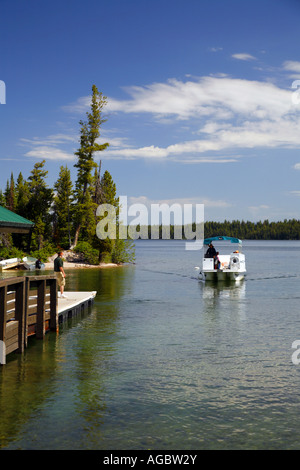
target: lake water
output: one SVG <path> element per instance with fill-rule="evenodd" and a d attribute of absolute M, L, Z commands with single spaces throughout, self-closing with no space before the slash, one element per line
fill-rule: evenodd
<path fill-rule="evenodd" d="M 300 417 L 300 366 L 292 362 L 293 342 L 300 339 L 299 285 L 300 281 L 300 242 L 245 241 L 243 247 L 246 256 L 247 278 L 239 285 L 210 285 L 198 281 L 194 266 L 200 266 L 201 251 L 185 251 L 183 241 L 139 240 L 136 244 L 136 265 L 117 268 L 67 271 L 67 290 L 98 290 L 95 302 L 86 314 L 61 326 L 59 334 L 48 333 L 44 341 L 30 340 L 24 355 L 10 355 L 6 365 L 0 368 L 0 449 L 115 449 L 124 450 L 221 449 L 300 449 L 299 421 Z M 218 245 L 220 254 L 225 253 L 225 245 Z"/>

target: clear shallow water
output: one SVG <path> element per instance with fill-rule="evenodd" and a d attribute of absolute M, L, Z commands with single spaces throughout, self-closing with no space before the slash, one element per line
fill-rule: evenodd
<path fill-rule="evenodd" d="M 151 449 L 156 450 L 191 449 L 299 449 L 300 387 L 300 367 L 292 363 L 292 342 L 300 338 L 299 282 L 300 242 L 277 242 L 245 241 L 243 249 L 246 255 L 247 279 L 238 286 L 211 285 L 198 282 L 194 266 L 200 265 L 200 251 L 184 251 L 184 241 L 137 241 L 136 246 L 136 265 L 113 269 L 68 271 L 67 290 L 97 290 L 96 302 L 87 314 L 62 326 L 59 335 L 48 333 L 44 341 L 33 340 L 23 356 L 12 355 L 6 366 L 0 368 L 0 447 L 6 449 Z M 222 254 L 226 245 L 218 245 Z"/>

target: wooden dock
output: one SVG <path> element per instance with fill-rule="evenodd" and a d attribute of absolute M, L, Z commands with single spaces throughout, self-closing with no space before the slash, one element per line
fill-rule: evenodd
<path fill-rule="evenodd" d="M 65 294 L 68 298 L 62 298 L 58 297 L 58 303 L 57 307 L 59 324 L 74 316 L 81 312 L 84 309 L 90 305 L 93 301 L 96 295 L 97 291 L 85 292 L 70 292 L 66 291 Z"/>
<path fill-rule="evenodd" d="M 56 275 L 40 275 L 38 276 L 22 276 L 9 278 L 0 280 L 0 365 L 6 363 L 6 356 L 13 352 L 23 353 L 28 344 L 28 338 L 33 335 L 39 339 L 43 339 L 47 331 L 59 331 L 59 324 L 80 313 L 93 302 L 96 295 L 96 291 L 88 292 L 65 292 L 66 298 L 58 298 Z"/>

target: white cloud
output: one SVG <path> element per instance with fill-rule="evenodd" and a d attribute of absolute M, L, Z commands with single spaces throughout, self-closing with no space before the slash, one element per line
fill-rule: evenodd
<path fill-rule="evenodd" d="M 253 56 L 247 53 L 235 53 L 237 54 L 233 54 L 232 57 L 239 60 L 247 61 L 252 60 L 256 60 L 256 57 Z"/>
<path fill-rule="evenodd" d="M 284 71 L 285 70 L 294 72 L 298 72 L 300 75 L 300 62 L 296 61 L 285 61 L 283 64 Z"/>
<path fill-rule="evenodd" d="M 267 205 L 261 204 L 263 205 L 255 206 L 249 206 L 248 208 L 250 213 L 255 219 L 256 220 L 263 219 L 263 221 L 266 217 L 267 212 L 265 211 L 270 211 L 270 207 Z"/>
<path fill-rule="evenodd" d="M 249 209 L 252 211 L 257 211 L 263 209 L 265 210 L 270 208 L 269 207 L 268 205 L 260 205 L 258 206 L 249 206 Z"/>
<path fill-rule="evenodd" d="M 75 159 L 74 153 L 71 153 L 69 150 L 70 145 L 72 148 L 72 152 L 74 152 L 73 144 L 78 141 L 78 137 L 73 135 L 67 134 L 58 133 L 43 138 L 35 137 L 31 139 L 24 138 L 20 139 L 19 145 L 26 146 L 30 148 L 25 154 L 26 157 L 39 158 L 37 159 L 56 160 L 62 161 L 66 160 L 70 161 Z M 60 148 L 58 148 L 62 146 L 66 146 L 68 147 L 67 151 Z"/>
<path fill-rule="evenodd" d="M 53 135 L 48 136 L 45 138 L 41 138 L 35 137 L 31 139 L 21 138 L 20 141 L 25 144 L 27 145 L 27 144 L 35 146 L 44 146 L 62 144 L 69 143 L 73 143 L 78 141 L 78 139 L 76 136 L 72 136 L 67 134 L 55 134 Z"/>
<path fill-rule="evenodd" d="M 74 102 L 68 105 L 63 106 L 62 109 L 67 112 L 74 113 L 85 113 L 89 107 L 90 105 L 91 100 L 91 96 L 87 96 L 85 97 L 81 97 L 77 100 Z"/>
<path fill-rule="evenodd" d="M 54 147 L 48 146 L 38 146 L 32 150 L 28 151 L 25 155 L 27 157 L 31 157 L 40 159 L 53 160 L 74 160 L 75 158 L 74 154 L 71 154 L 63 151 Z"/>
<path fill-rule="evenodd" d="M 298 163 L 294 165 L 294 169 L 299 170 L 300 170 L 300 163 Z"/>
<path fill-rule="evenodd" d="M 211 47 L 208 49 L 212 52 L 218 52 L 223 50 L 223 47 Z"/>
<path fill-rule="evenodd" d="M 150 115 L 162 125 L 174 126 L 184 120 L 186 128 L 198 126 L 198 139 L 192 138 L 196 134 L 189 133 L 185 140 L 174 142 L 164 146 L 153 143 L 149 137 L 149 145 L 137 147 L 127 145 L 125 140 L 120 141 L 101 154 L 102 159 L 134 159 L 141 158 L 161 160 L 166 158 L 186 163 L 199 162 L 232 162 L 238 159 L 236 155 L 218 156 L 219 152 L 230 152 L 241 149 L 266 148 L 300 148 L 300 134 L 298 130 L 300 125 L 300 106 L 295 106 L 292 100 L 293 91 L 281 88 L 269 82 L 240 79 L 220 75 L 182 81 L 171 79 L 164 83 L 155 83 L 145 86 L 133 86 L 125 89 L 130 98 L 122 100 L 108 98 L 107 108 L 110 112 L 132 114 L 140 119 L 144 113 Z M 89 98 L 80 98 L 73 109 L 89 105 Z M 287 64 L 284 66 L 297 68 L 295 64 Z"/>
<path fill-rule="evenodd" d="M 128 204 L 141 204 L 145 205 L 149 207 L 153 204 L 166 204 L 170 206 L 174 204 L 180 204 L 182 207 L 185 204 L 190 204 L 194 205 L 199 204 L 203 204 L 209 207 L 230 207 L 231 204 L 224 200 L 214 200 L 206 197 L 202 197 L 196 196 L 198 197 L 180 198 L 176 199 L 172 198 L 160 200 L 156 199 L 151 199 L 146 196 L 141 196 L 135 197 L 133 196 L 128 198 Z"/>
<path fill-rule="evenodd" d="M 206 118 L 212 116 L 216 120 L 233 118 L 237 114 L 247 115 L 247 119 L 267 117 L 273 120 L 289 112 L 292 107 L 291 92 L 277 87 L 271 83 L 238 79 L 227 77 L 204 77 L 196 81 L 190 81 L 184 82 L 173 79 L 165 83 L 156 83 L 143 87 L 133 87 L 125 89 L 132 99 L 126 100 L 117 100 L 110 98 L 107 104 L 109 111 L 129 113 L 150 113 L 157 117 L 172 115 L 178 119 L 185 120 L 193 118 Z"/>
<path fill-rule="evenodd" d="M 114 150 L 112 149 L 103 153 L 103 158 L 126 158 L 130 159 L 141 158 L 149 158 L 162 159 L 167 158 L 178 161 L 178 159 L 184 163 L 192 163 L 191 155 L 195 161 L 202 162 L 215 162 L 224 163 L 237 161 L 239 157 L 235 156 L 227 157 L 214 155 L 215 152 L 246 149 L 251 149 L 259 147 L 264 148 L 300 148 L 300 136 L 298 131 L 300 124 L 300 118 L 294 121 L 285 120 L 281 120 L 273 122 L 266 120 L 255 122 L 246 121 L 240 126 L 225 126 L 223 130 L 222 125 L 214 132 L 208 132 L 208 127 L 205 127 L 208 137 L 203 139 L 193 140 L 170 145 L 166 147 L 151 146 L 133 149 L 131 148 Z M 294 168 L 299 169 L 298 163 Z"/>

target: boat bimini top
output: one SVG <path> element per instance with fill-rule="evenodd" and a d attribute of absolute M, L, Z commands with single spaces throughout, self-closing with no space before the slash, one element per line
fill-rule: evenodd
<path fill-rule="evenodd" d="M 222 240 L 229 241 L 232 243 L 238 243 L 236 244 L 242 245 L 242 241 L 239 239 L 234 237 L 222 236 L 215 236 L 217 237 L 212 237 L 204 239 L 203 243 L 204 245 L 208 245 L 210 244 L 214 241 L 218 241 Z"/>

